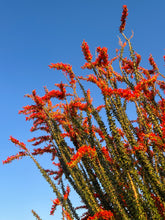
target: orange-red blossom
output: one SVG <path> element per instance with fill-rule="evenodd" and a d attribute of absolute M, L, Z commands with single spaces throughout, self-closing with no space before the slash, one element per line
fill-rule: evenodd
<path fill-rule="evenodd" d="M 112 219 L 113 215 L 114 214 L 110 211 L 104 210 L 102 210 L 98 212 L 93 216 L 88 218 L 87 220 L 96 220 L 100 219 L 104 220 L 108 220 Z"/>
<path fill-rule="evenodd" d="M 81 158 L 85 155 L 88 155 L 89 158 L 94 158 L 96 155 L 96 150 L 95 148 L 91 148 L 89 144 L 89 146 L 85 145 L 84 145 L 80 147 L 76 153 L 71 159 L 71 161 L 67 164 L 71 167 L 74 167 L 79 161 L 80 163 Z"/>
<path fill-rule="evenodd" d="M 89 47 L 87 43 L 88 42 L 83 41 L 82 46 L 81 47 L 86 60 L 89 62 L 91 62 L 92 58 L 91 51 L 90 53 Z"/>
<path fill-rule="evenodd" d="M 126 5 L 123 5 L 123 10 L 121 20 L 121 24 L 119 30 L 121 34 L 125 29 L 126 21 L 126 19 L 128 15 L 128 10 Z"/>

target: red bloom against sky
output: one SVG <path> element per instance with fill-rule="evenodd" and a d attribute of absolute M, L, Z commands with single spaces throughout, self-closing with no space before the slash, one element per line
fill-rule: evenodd
<path fill-rule="evenodd" d="M 44 90 L 43 86 L 47 86 L 48 91 L 55 90 L 45 96 L 45 100 L 50 97 L 59 97 L 62 101 L 67 92 L 61 87 L 54 87 L 55 82 L 59 84 L 64 80 L 63 76 L 56 71 L 50 70 L 48 65 L 52 63 L 58 63 L 60 67 L 61 62 L 71 64 L 74 72 L 78 76 L 83 72 L 84 78 L 89 72 L 80 68 L 84 63 L 81 45 L 83 41 L 88 42 L 94 61 L 96 48 L 100 46 L 97 52 L 104 56 L 103 62 L 107 64 L 106 53 L 104 47 L 108 48 L 109 59 L 115 57 L 116 53 L 115 49 L 119 47 L 119 27 L 121 32 L 125 26 L 126 35 L 131 37 L 131 31 L 134 30 L 133 45 L 142 58 L 141 63 L 148 69 L 151 63 L 153 69 L 159 68 L 159 72 L 165 73 L 163 57 L 165 53 L 164 37 L 165 35 L 164 24 L 164 13 L 165 3 L 163 0 L 158 2 L 146 0 L 136 1 L 129 0 L 125 1 L 118 0 L 114 1 L 103 0 L 102 2 L 98 1 L 90 1 L 84 0 L 83 4 L 78 1 L 58 1 L 54 1 L 46 2 L 37 0 L 22 1 L 18 0 L 14 1 L 10 0 L 1 2 L 0 24 L 2 32 L 0 36 L 1 80 L 0 92 L 1 96 L 1 161 L 8 157 L 8 155 L 16 155 L 16 149 L 8 139 L 12 135 L 22 141 L 33 138 L 29 133 L 31 124 L 24 121 L 24 117 L 17 114 L 20 109 L 24 106 L 32 103 L 27 98 L 23 98 L 24 94 L 31 93 L 32 90 L 36 89 L 37 94 L 44 95 Z M 53 219 L 48 214 L 52 205 L 52 200 L 56 199 L 45 181 L 28 159 L 23 161 L 19 160 L 5 166 L 1 163 L 0 167 L 1 179 L 1 218 L 5 220 L 14 220 L 21 219 L 28 220 L 33 218 L 30 212 L 32 208 L 40 213 L 43 219 Z M 100 98 L 97 93 L 91 94 L 94 103 L 100 105 Z M 73 77 L 70 67 L 64 67 L 68 72 L 69 79 L 73 81 Z M 86 46 L 85 55 L 87 60 L 91 62 L 91 56 Z M 121 7 L 126 4 L 129 10 L 128 20 L 127 18 L 127 11 Z M 39 158 L 42 162 L 43 166 L 47 166 L 46 160 Z M 70 193 L 75 202 L 78 206 L 78 199 Z M 61 212 L 57 208 L 56 216 L 61 217 Z M 159 142 L 158 138 L 151 134 L 151 138 Z M 160 87 L 165 88 L 164 84 L 160 82 Z M 17 155 L 18 158 L 22 157 L 24 153 Z M 141 59 L 137 54 L 137 63 Z M 9 209 L 9 198 L 12 205 Z M 25 143 L 28 148 L 31 143 Z M 107 157 L 106 148 L 104 148 L 104 152 Z M 122 12 L 124 17 L 120 21 Z M 130 91 L 125 91 L 126 96 Z M 46 149 L 51 152 L 51 147 Z M 133 117 L 130 109 L 129 114 Z M 124 91 L 115 91 L 121 93 Z"/>

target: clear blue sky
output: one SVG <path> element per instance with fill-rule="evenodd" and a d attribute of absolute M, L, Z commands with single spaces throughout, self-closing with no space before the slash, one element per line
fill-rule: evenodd
<path fill-rule="evenodd" d="M 127 4 L 129 12 L 126 28 L 129 36 L 134 30 L 133 44 L 136 51 L 142 55 L 142 62 L 145 64 L 148 60 L 149 54 L 152 54 L 162 73 L 165 69 L 163 59 L 165 44 L 165 1 L 161 0 L 157 1 L 153 0 L 98 0 L 59 0 L 39 0 L 0 0 L 0 76 L 1 74 L 0 86 L 1 108 L 0 107 L 1 123 L 0 161 L 6 159 L 8 155 L 16 154 L 18 149 L 8 140 L 10 135 L 23 141 L 34 137 L 29 131 L 31 123 L 25 122 L 24 116 L 18 115 L 18 111 L 24 106 L 31 103 L 23 95 L 29 93 L 35 88 L 41 96 L 43 93 L 43 86 L 47 86 L 51 90 L 55 83 L 63 79 L 59 73 L 49 69 L 48 66 L 51 62 L 61 62 L 73 64 L 73 68 L 78 74 L 82 71 L 80 67 L 83 63 L 83 57 L 80 46 L 84 38 L 93 52 L 97 46 L 104 46 L 109 48 L 110 57 L 115 56 L 115 49 L 119 47 L 118 40 L 120 21 L 122 10 L 122 5 Z M 31 209 L 37 210 L 43 220 L 57 219 L 61 219 L 60 211 L 53 216 L 49 216 L 49 212 L 52 204 L 51 199 L 56 198 L 46 181 L 43 178 L 30 159 L 24 159 L 3 166 L 0 162 L 0 220 L 28 220 L 35 219 L 31 213 Z M 41 163 L 46 166 L 46 159 L 40 159 Z M 73 197 L 74 202 L 76 202 L 74 195 Z"/>

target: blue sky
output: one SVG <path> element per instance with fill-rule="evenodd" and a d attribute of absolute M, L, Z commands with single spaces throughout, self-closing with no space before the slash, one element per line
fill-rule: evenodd
<path fill-rule="evenodd" d="M 43 93 L 43 86 L 47 85 L 48 89 L 54 89 L 54 83 L 60 82 L 63 78 L 61 74 L 48 68 L 48 64 L 59 62 L 69 63 L 73 66 L 73 70 L 79 74 L 83 71 L 79 67 L 83 65 L 83 57 L 80 46 L 84 38 L 88 43 L 93 53 L 97 46 L 108 47 L 111 59 L 115 54 L 115 49 L 119 48 L 118 41 L 120 21 L 122 10 L 122 5 L 127 4 L 129 12 L 126 28 L 127 36 L 131 35 L 131 30 L 134 31 L 133 45 L 135 50 L 142 55 L 142 63 L 146 66 L 151 52 L 160 69 L 160 72 L 164 73 L 164 67 L 163 56 L 165 53 L 165 30 L 164 26 L 165 16 L 165 4 L 164 0 L 155 1 L 153 0 L 101 0 L 72 0 L 68 1 L 46 0 L 22 0 L 1 0 L 0 3 L 0 73 L 1 77 L 0 84 L 1 106 L 0 110 L 1 124 L 0 161 L 6 159 L 8 155 L 12 155 L 16 154 L 18 149 L 8 140 L 10 135 L 26 143 L 26 140 L 34 137 L 29 131 L 31 123 L 25 122 L 24 116 L 18 114 L 19 109 L 31 102 L 23 96 L 35 89 L 41 96 Z M 2 220 L 28 220 L 35 219 L 31 213 L 31 209 L 36 210 L 43 220 L 57 219 L 61 219 L 60 209 L 54 216 L 48 216 L 52 205 L 51 199 L 56 198 L 49 186 L 30 159 L 23 158 L 22 160 L 15 161 L 11 164 L 3 165 L 0 162 L 0 173 L 1 177 L 0 186 L 0 215 Z M 39 160 L 44 167 L 47 163 L 46 158 Z M 77 200 L 73 194 L 72 198 L 75 204 Z"/>

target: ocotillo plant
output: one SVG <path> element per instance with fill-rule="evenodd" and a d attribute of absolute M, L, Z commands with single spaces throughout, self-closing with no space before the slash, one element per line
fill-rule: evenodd
<path fill-rule="evenodd" d="M 79 219 L 83 220 L 102 219 L 165 219 L 165 100 L 163 96 L 165 88 L 164 76 L 160 72 L 151 54 L 149 57 L 150 70 L 141 66 L 141 56 L 133 50 L 131 39 L 124 34 L 126 20 L 128 13 L 127 6 L 124 5 L 121 20 L 121 25 L 119 30 L 125 42 L 120 41 L 120 49 L 118 49 L 115 57 L 110 60 L 106 48 L 97 47 L 97 55 L 94 60 L 87 43 L 84 40 L 81 47 L 86 61 L 82 68 L 93 72 L 85 77 L 75 75 L 70 64 L 52 63 L 48 66 L 52 69 L 61 70 L 67 79 L 67 83 L 63 83 L 55 84 L 59 89 L 50 91 L 45 87 L 45 95 L 41 97 L 34 90 L 31 95 L 26 95 L 33 100 L 33 104 L 25 106 L 19 113 L 26 115 L 26 120 L 33 120 L 32 132 L 39 130 L 46 135 L 32 138 L 29 142 L 33 142 L 33 147 L 44 143 L 44 147 L 35 148 L 31 154 L 25 144 L 10 136 L 11 141 L 20 147 L 21 151 L 14 156 L 10 156 L 2 163 L 8 163 L 15 159 L 21 158 L 25 156 L 30 156 L 35 163 L 45 179 L 49 183 L 56 195 L 56 199 L 53 202 L 50 214 L 52 215 L 59 204 L 62 207 L 64 219 Z M 102 104 L 98 106 L 94 106 L 90 93 L 90 89 L 86 90 L 83 84 L 84 80 L 90 83 L 91 81 L 99 90 L 102 97 Z M 34 157 L 36 155 L 41 155 L 46 153 L 51 154 L 55 170 L 43 169 Z M 74 207 L 69 197 L 70 188 L 74 190 L 80 197 L 83 203 L 82 207 Z M 128 113 L 129 103 L 135 108 L 135 120 L 131 120 Z M 83 217 L 77 214 L 77 208 L 86 208 Z M 124 51 L 126 47 L 129 49 L 130 57 L 124 57 Z M 113 63 L 117 61 L 119 64 L 119 72 L 115 71 Z M 70 185 L 65 188 L 65 178 Z M 39 219 L 38 214 L 32 211 L 34 216 Z M 53 104 L 53 99 L 56 99 L 56 104 Z M 55 159 L 59 161 L 55 164 Z"/>

